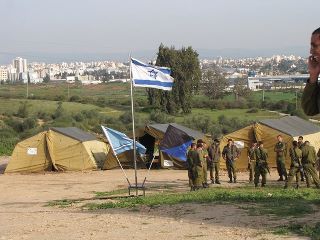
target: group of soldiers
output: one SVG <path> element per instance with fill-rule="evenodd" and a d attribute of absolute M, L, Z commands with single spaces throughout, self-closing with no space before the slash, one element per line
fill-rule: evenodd
<path fill-rule="evenodd" d="M 204 141 L 200 139 L 196 143 L 192 143 L 191 147 L 187 155 L 188 170 L 189 184 L 192 190 L 209 187 L 207 180 L 207 172 L 209 168 L 211 184 L 220 184 L 219 175 L 221 157 L 225 161 L 229 179 L 229 183 L 237 183 L 237 171 L 236 164 L 241 152 L 234 143 L 233 139 L 228 139 L 228 143 L 221 152 L 220 147 L 220 141 L 216 138 L 208 148 Z M 304 137 L 300 136 L 297 141 L 293 141 L 289 153 L 291 160 L 290 168 L 288 174 L 285 165 L 285 160 L 287 153 L 287 145 L 283 140 L 282 136 L 278 135 L 274 150 L 276 154 L 276 161 L 279 177 L 278 181 L 285 181 L 284 188 L 287 188 L 296 177 L 296 188 L 299 188 L 300 182 L 305 180 L 308 188 L 312 182 L 320 189 L 320 181 L 316 171 L 316 164 L 320 168 L 318 157 L 320 158 L 320 149 L 317 155 L 314 147 L 310 145 L 309 141 L 302 142 Z M 263 145 L 263 141 L 253 142 L 247 153 L 248 159 L 249 182 L 254 184 L 257 188 L 259 184 L 261 175 L 261 187 L 265 186 L 267 182 L 267 175 L 270 171 L 268 164 L 268 153 Z"/>

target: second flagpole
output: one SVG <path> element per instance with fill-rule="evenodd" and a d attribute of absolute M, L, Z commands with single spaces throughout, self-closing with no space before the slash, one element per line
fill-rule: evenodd
<path fill-rule="evenodd" d="M 129 56 L 130 71 L 129 75 L 130 74 L 131 98 L 131 104 L 132 120 L 132 124 L 133 142 L 133 152 L 134 164 L 135 176 L 135 180 L 136 196 L 138 196 L 138 191 L 137 174 L 137 170 L 136 153 L 136 145 L 135 132 L 135 128 L 134 111 L 134 105 L 133 92 L 133 88 L 132 71 L 132 66 L 131 53 Z"/>

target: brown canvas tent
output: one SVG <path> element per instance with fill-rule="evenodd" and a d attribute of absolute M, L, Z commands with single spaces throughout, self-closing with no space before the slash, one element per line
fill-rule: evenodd
<path fill-rule="evenodd" d="M 240 169 L 246 169 L 248 164 L 247 155 L 247 151 L 253 141 L 258 141 L 262 140 L 264 143 L 264 147 L 267 149 L 269 157 L 268 161 L 269 163 L 269 167 L 276 167 L 276 156 L 274 150 L 274 146 L 277 141 L 276 137 L 280 134 L 282 135 L 284 142 L 286 142 L 288 148 L 290 148 L 293 140 L 297 140 L 299 136 L 303 136 L 305 141 L 307 140 L 318 150 L 320 146 L 320 127 L 310 122 L 295 116 L 288 116 L 278 119 L 272 119 L 260 120 L 259 122 L 243 128 L 224 136 L 221 141 L 221 151 L 227 143 L 228 139 L 232 139 L 238 143 L 243 146 L 240 157 L 236 166 Z M 289 154 L 287 154 L 286 159 L 286 165 L 289 166 L 290 162 Z M 225 163 L 222 159 L 221 166 L 225 168 Z"/>
<path fill-rule="evenodd" d="M 152 124 L 148 125 L 141 131 L 139 139 L 140 143 L 144 145 L 147 149 L 146 154 L 150 156 L 149 161 L 155 153 L 155 147 L 156 143 L 160 143 L 163 138 L 166 131 L 169 125 L 169 124 Z M 160 151 L 159 156 L 159 161 L 162 168 L 168 168 L 172 167 L 178 169 L 186 169 L 186 162 L 180 159 L 172 157 Z M 203 133 L 175 123 L 169 123 L 173 126 L 183 131 L 196 140 L 201 138 L 205 140 L 205 136 Z"/>
<path fill-rule="evenodd" d="M 11 158 L 5 171 L 5 173 L 21 172 L 35 172 L 55 170 L 62 171 L 74 171 L 96 169 L 102 166 L 104 162 L 107 150 L 107 147 L 105 143 L 97 140 L 95 136 L 91 134 L 74 127 L 70 127 L 66 128 L 52 128 L 20 142 L 16 145 Z"/>

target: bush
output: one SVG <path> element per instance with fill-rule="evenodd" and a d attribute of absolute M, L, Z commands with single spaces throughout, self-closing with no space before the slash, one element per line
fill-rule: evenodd
<path fill-rule="evenodd" d="M 21 117 L 19 118 L 24 118 L 28 117 L 29 113 L 28 111 L 28 107 L 29 107 L 27 102 L 26 101 L 24 102 L 20 102 L 20 105 L 16 114 L 16 116 Z"/>
<path fill-rule="evenodd" d="M 160 111 L 161 110 L 155 110 L 150 113 L 150 120 L 156 123 L 167 123 L 174 122 L 174 118 L 169 116 L 169 115 L 165 113 Z"/>
<path fill-rule="evenodd" d="M 256 108 L 251 108 L 253 109 L 249 109 L 246 113 L 257 113 L 260 111 Z"/>
<path fill-rule="evenodd" d="M 74 95 L 70 97 L 69 101 L 72 102 L 80 102 L 81 101 L 81 97 L 77 95 Z"/>

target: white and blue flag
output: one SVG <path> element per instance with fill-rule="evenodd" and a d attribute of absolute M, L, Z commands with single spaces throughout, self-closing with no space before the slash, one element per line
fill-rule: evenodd
<path fill-rule="evenodd" d="M 101 126 L 104 133 L 111 147 L 116 155 L 126 151 L 134 149 L 133 148 L 133 140 L 131 139 L 123 133 L 107 127 Z M 142 155 L 146 153 L 146 149 L 143 145 L 138 142 L 136 142 L 136 149 L 138 153 Z"/>
<path fill-rule="evenodd" d="M 139 87 L 154 88 L 164 90 L 172 90 L 173 83 L 174 79 L 170 76 L 171 72 L 170 68 L 162 67 L 158 67 L 147 64 L 144 63 L 138 60 L 131 58 L 131 64 L 132 78 L 133 84 L 135 87 Z"/>

